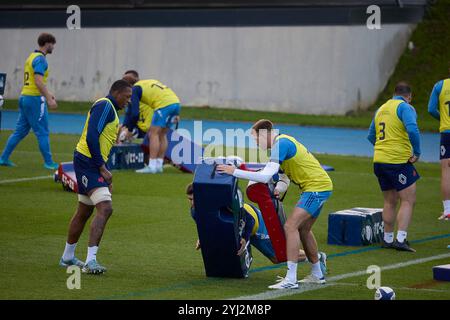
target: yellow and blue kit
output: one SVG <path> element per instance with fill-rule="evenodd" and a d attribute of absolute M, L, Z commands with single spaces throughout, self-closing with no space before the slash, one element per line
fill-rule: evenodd
<path fill-rule="evenodd" d="M 378 179 L 382 191 L 392 190 L 394 189 L 398 191 L 405 189 L 417 181 L 420 177 L 413 165 L 408 161 L 412 155 L 420 156 L 420 134 L 417 123 L 417 115 L 414 108 L 406 102 L 404 98 L 400 96 L 394 96 L 378 109 L 369 129 L 368 139 L 374 146 L 374 172 Z"/>
<path fill-rule="evenodd" d="M 173 117 L 179 115 L 181 106 L 179 99 L 171 89 L 157 80 L 151 79 L 147 80 L 140 80 L 134 85 L 131 99 L 130 114 L 124 123 L 125 126 L 131 131 L 130 127 L 134 128 L 138 122 L 140 118 L 145 112 L 139 107 L 149 107 L 153 112 L 151 123 L 152 126 L 166 127 L 170 127 Z M 143 118 L 148 120 L 147 115 Z"/>
<path fill-rule="evenodd" d="M 46 84 L 49 72 L 48 64 L 44 53 L 36 50 L 27 57 L 24 67 L 24 81 L 23 86 L 19 100 L 19 116 L 15 130 L 8 140 L 1 157 L 1 162 L 7 162 L 12 152 L 22 139 L 26 137 L 31 128 L 36 135 L 41 153 L 44 159 L 45 164 L 49 165 L 53 164 L 52 155 L 50 149 L 48 122 L 48 113 L 46 100 L 41 94 L 35 82 L 35 75 L 39 75 L 43 76 L 43 83 Z"/>
<path fill-rule="evenodd" d="M 448 78 L 437 82 L 433 88 L 432 92 L 430 96 L 428 107 L 428 112 L 435 118 L 440 121 L 440 126 L 439 130 L 441 135 L 440 140 L 440 159 L 446 159 L 450 158 L 450 78 Z"/>
<path fill-rule="evenodd" d="M 318 160 L 299 142 L 293 137 L 283 134 L 276 137 L 271 150 L 271 162 L 278 162 L 282 171 L 288 176 L 291 181 L 299 186 L 302 191 L 300 198 L 296 206 L 305 210 L 315 218 L 319 216 L 324 204 L 330 197 L 333 189 L 333 185 L 331 180 L 327 173 L 321 166 Z"/>
<path fill-rule="evenodd" d="M 43 82 L 45 86 L 48 78 L 49 71 L 48 64 L 45 57 L 44 53 L 36 49 L 34 52 L 30 54 L 25 63 L 24 68 L 24 82 L 22 90 L 20 95 L 31 96 L 42 96 L 35 82 L 35 75 L 37 74 L 43 76 Z"/>
<path fill-rule="evenodd" d="M 131 103 L 127 108 L 123 124 L 131 133 L 136 127 L 138 131 L 138 138 L 144 138 L 150 127 L 152 120 L 154 111 L 151 107 L 140 101 L 136 109 L 136 104 Z"/>
<path fill-rule="evenodd" d="M 76 147 L 74 154 L 74 167 L 77 179 L 78 187 L 78 193 L 85 194 L 94 188 L 103 187 L 108 185 L 100 173 L 99 168 L 107 163 L 110 152 L 117 139 L 119 123 L 119 118 L 117 114 L 118 106 L 114 98 L 110 94 L 107 97 L 97 100 L 93 105 L 88 113 L 82 134 Z"/>

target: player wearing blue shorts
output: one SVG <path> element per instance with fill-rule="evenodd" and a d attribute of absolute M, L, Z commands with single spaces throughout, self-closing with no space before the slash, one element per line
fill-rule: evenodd
<path fill-rule="evenodd" d="M 129 82 L 133 87 L 133 93 L 131 101 L 131 110 L 139 110 L 139 104 L 143 104 L 150 107 L 153 111 L 153 115 L 151 120 L 151 124 L 148 132 L 149 146 L 149 164 L 142 169 L 137 170 L 138 173 L 155 173 L 162 172 L 165 153 L 168 147 L 167 133 L 171 123 L 177 123 L 179 120 L 180 108 L 181 108 L 179 99 L 173 91 L 159 81 L 154 79 L 144 80 L 140 80 L 137 71 L 131 70 L 124 74 L 123 79 Z"/>
<path fill-rule="evenodd" d="M 240 241 L 241 246 L 237 253 L 238 255 L 242 255 L 245 251 L 248 241 L 253 246 L 272 262 L 275 264 L 279 263 L 276 257 L 264 220 L 260 211 L 255 206 L 245 203 L 244 202 L 245 224 L 241 240 Z M 193 186 L 191 182 L 186 189 L 186 194 L 190 203 L 192 217 L 196 222 L 194 204 Z M 325 253 L 319 251 L 318 256 L 321 266 L 322 272 L 326 274 L 326 261 L 327 257 Z M 304 250 L 299 249 L 297 261 L 300 262 L 307 260 Z M 196 250 L 200 249 L 200 243 L 198 239 L 196 246 Z M 278 194 L 285 191 L 277 190 L 276 188 Z"/>
<path fill-rule="evenodd" d="M 20 141 L 26 137 L 32 128 L 37 138 L 40 151 L 44 159 L 44 168 L 53 170 L 57 169 L 58 164 L 53 161 L 50 149 L 48 122 L 48 114 L 47 105 L 52 109 L 57 109 L 57 104 L 55 98 L 49 91 L 46 86 L 49 70 L 46 55 L 52 53 L 56 42 L 55 37 L 49 33 L 44 33 L 39 36 L 38 41 L 39 49 L 30 54 L 24 65 L 24 82 L 19 101 L 19 117 L 17 121 L 15 130 L 9 138 L 0 158 L 0 165 L 7 166 L 16 166 L 10 161 L 9 157 Z"/>
<path fill-rule="evenodd" d="M 82 134 L 74 152 L 74 166 L 78 188 L 78 208 L 70 223 L 67 241 L 63 255 L 60 261 L 60 265 L 66 267 L 72 265 L 83 267 L 83 272 L 94 274 L 101 274 L 107 270 L 98 263 L 96 257 L 99 245 L 107 222 L 113 211 L 111 194 L 112 190 L 112 175 L 106 166 L 111 149 L 117 140 L 119 125 L 119 118 L 117 112 L 125 107 L 130 101 L 132 89 L 128 82 L 121 79 L 113 83 L 108 96 L 95 102 L 88 113 Z M 92 214 L 95 207 L 97 209 L 97 213 L 91 223 L 87 256 L 85 263 L 75 258 L 75 248 L 86 223 Z"/>
<path fill-rule="evenodd" d="M 325 203 L 331 195 L 333 187 L 331 179 L 314 156 L 299 142 L 293 137 L 286 135 L 278 135 L 271 121 L 263 119 L 256 122 L 252 128 L 252 135 L 255 139 L 258 146 L 264 150 L 271 149 L 271 159 L 260 172 L 252 172 L 238 169 L 228 165 L 221 165 L 217 166 L 217 172 L 229 174 L 241 178 L 267 184 L 273 176 L 282 170 L 294 184 L 297 184 L 302 192 L 299 201 L 284 225 L 287 243 L 287 262 L 288 268 L 286 277 L 275 284 L 268 287 L 272 289 L 279 289 L 298 288 L 297 277 L 297 258 L 301 241 L 307 257 L 312 266 L 311 274 L 304 278 L 300 283 L 317 283 L 322 284 L 326 282 L 319 262 L 317 243 L 311 230 Z"/>
<path fill-rule="evenodd" d="M 420 158 L 420 134 L 417 124 L 417 116 L 415 110 L 410 104 L 412 96 L 412 91 L 408 84 L 401 82 L 395 86 L 394 97 L 381 106 L 376 112 L 369 130 L 368 139 L 374 146 L 374 172 L 377 178 L 384 197 L 383 219 L 384 223 L 384 238 L 382 247 L 403 251 L 416 252 L 409 245 L 407 238 L 407 230 L 411 220 L 416 199 L 416 182 L 420 177 L 413 164 Z M 394 230 L 396 218 L 398 223 L 397 237 L 394 242 Z M 396 210 L 399 199 L 401 204 L 397 215 Z"/>
<path fill-rule="evenodd" d="M 430 98 L 428 108 L 428 112 L 435 118 L 440 121 L 440 125 L 439 129 L 441 137 L 440 146 L 441 178 L 441 189 L 444 211 L 439 219 L 450 219 L 450 78 L 448 78 L 437 82 L 433 88 Z"/>

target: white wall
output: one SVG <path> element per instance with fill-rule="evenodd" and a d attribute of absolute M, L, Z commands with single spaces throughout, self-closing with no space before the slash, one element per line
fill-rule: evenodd
<path fill-rule="evenodd" d="M 364 26 L 259 27 L 193 28 L 93 28 L 69 31 L 65 29 L 0 29 L 0 72 L 8 73 L 6 98 L 14 98 L 19 95 L 23 76 L 23 64 L 30 51 L 35 49 L 37 36 L 42 31 L 52 32 L 58 40 L 54 53 L 48 56 L 50 68 L 49 86 L 59 100 L 73 100 L 90 101 L 105 94 L 114 80 L 120 77 L 124 69 L 137 69 L 143 78 L 155 78 L 173 88 L 185 105 L 205 105 L 241 109 L 264 110 L 314 114 L 341 114 L 359 107 L 366 108 L 370 106 L 384 87 L 407 43 L 414 25 L 383 25 L 381 30 L 369 30 Z"/>

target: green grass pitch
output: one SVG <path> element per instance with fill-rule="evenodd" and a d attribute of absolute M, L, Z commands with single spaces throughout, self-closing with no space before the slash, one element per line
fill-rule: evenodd
<path fill-rule="evenodd" d="M 195 224 L 190 216 L 184 191 L 193 176 L 167 166 L 163 175 L 138 175 L 131 171 L 114 171 L 113 215 L 108 224 L 98 254 L 99 261 L 109 269 L 103 276 L 81 275 L 81 290 L 68 290 L 65 283 L 70 275 L 57 265 L 64 246 L 68 224 L 77 204 L 75 194 L 63 191 L 50 177 L 53 173 L 43 168 L 35 137 L 30 134 L 13 154 L 12 159 L 19 166 L 15 168 L 0 168 L 0 299 L 225 299 L 258 294 L 267 291 L 267 286 L 273 283 L 277 276 L 285 273 L 285 265 L 273 265 L 255 249 L 251 275 L 248 279 L 218 279 L 205 277 L 201 254 L 194 249 L 197 237 Z M 417 168 L 422 177 L 418 182 L 417 203 L 409 233 L 409 240 L 430 239 L 412 245 L 418 252 L 414 254 L 381 249 L 341 256 L 333 256 L 329 259 L 330 277 L 366 270 L 369 265 L 385 266 L 449 253 L 450 237 L 428 238 L 450 234 L 450 223 L 436 220 L 441 211 L 440 188 L 440 169 L 438 164 L 418 163 Z M 314 230 L 320 249 L 331 255 L 355 250 L 360 248 L 327 245 L 327 215 L 331 212 L 356 206 L 382 207 L 382 197 L 372 170 L 371 159 L 328 155 L 316 155 L 322 163 L 334 166 L 336 171 L 330 173 L 335 191 L 320 216 Z M 432 266 L 450 262 L 450 257 L 383 271 L 380 284 L 394 288 L 398 299 L 450 299 L 450 283 L 432 281 Z M 330 282 L 330 286 L 283 297 L 279 299 L 373 299 L 374 291 L 366 288 L 367 274 Z M 70 161 L 78 137 L 69 135 L 51 135 L 51 145 L 56 161 Z M 299 195 L 295 186 L 291 186 L 285 201 L 285 208 L 289 214 Z M 87 228 L 78 245 L 77 256 L 84 261 L 86 254 Z M 299 277 L 307 274 L 310 266 L 299 264 Z M 3 147 L 10 132 L 0 132 L 0 146 Z M 45 177 L 39 180 L 7 181 L 32 177 Z M 246 182 L 241 181 L 241 187 L 245 188 Z"/>

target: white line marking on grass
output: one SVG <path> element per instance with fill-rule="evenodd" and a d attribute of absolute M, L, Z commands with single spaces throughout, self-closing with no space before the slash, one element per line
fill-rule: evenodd
<path fill-rule="evenodd" d="M 4 184 L 20 182 L 31 181 L 38 180 L 42 180 L 52 178 L 54 177 L 51 175 L 47 175 L 49 176 L 40 176 L 34 177 L 22 178 L 6 180 L 0 180 L 0 184 Z"/>
<path fill-rule="evenodd" d="M 19 150 L 15 150 L 14 153 L 32 154 L 41 154 L 41 152 L 39 151 L 29 151 Z M 52 155 L 61 155 L 73 157 L 73 151 L 72 153 L 66 152 L 52 152 Z"/>
<path fill-rule="evenodd" d="M 448 290 L 437 289 L 423 288 L 403 287 L 391 287 L 392 289 L 397 290 L 402 290 L 417 291 L 432 292 L 445 293 L 449 293 L 450 291 Z M 346 283 L 338 282 L 340 283 L 336 283 L 333 285 L 340 286 L 346 286 L 357 287 L 366 288 L 366 286 L 364 285 L 359 284 L 355 283 Z"/>
<path fill-rule="evenodd" d="M 292 289 L 272 290 L 253 295 L 236 297 L 229 300 L 261 300 L 274 299 L 282 297 L 300 294 L 304 292 L 312 291 L 322 289 L 330 286 L 337 285 L 332 281 L 337 281 L 358 276 L 367 275 L 366 270 L 338 275 L 327 279 L 328 283 L 324 285 L 316 285 L 312 284 L 308 285 L 304 285 L 300 284 L 299 289 Z M 381 267 L 381 271 L 388 270 L 397 269 L 409 266 L 446 258 L 450 257 L 450 253 L 443 254 L 425 258 L 417 259 Z"/>

